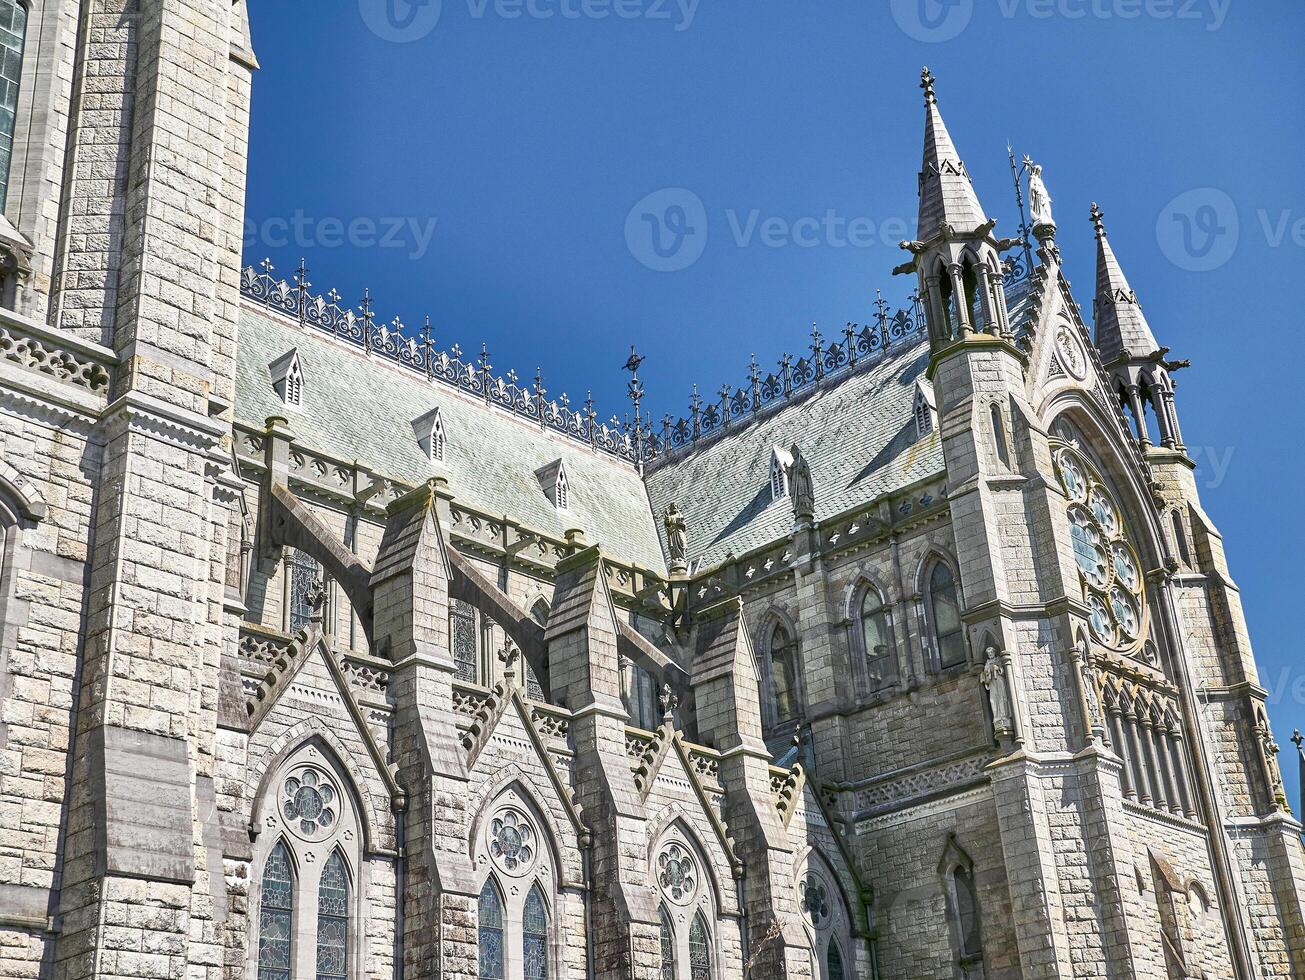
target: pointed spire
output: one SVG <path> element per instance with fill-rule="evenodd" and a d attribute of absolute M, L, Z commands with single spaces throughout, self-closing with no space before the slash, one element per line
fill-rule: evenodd
<path fill-rule="evenodd" d="M 917 239 L 925 241 L 935 237 L 944 221 L 960 231 L 971 231 L 986 223 L 987 218 L 974 190 L 973 185 L 939 111 L 934 85 L 936 79 L 927 67 L 922 70 L 921 86 L 925 94 L 926 116 L 923 164 L 920 176 L 920 206 Z"/>
<path fill-rule="evenodd" d="M 1091 214 L 1098 242 L 1097 283 L 1095 302 L 1095 340 L 1102 359 L 1107 365 L 1121 357 L 1145 359 L 1156 353 L 1159 347 L 1132 289 L 1111 247 L 1103 222 L 1104 214 L 1097 204 L 1093 202 Z"/>

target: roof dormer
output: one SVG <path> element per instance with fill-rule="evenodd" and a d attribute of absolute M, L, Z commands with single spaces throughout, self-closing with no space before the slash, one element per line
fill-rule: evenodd
<path fill-rule="evenodd" d="M 536 475 L 546 496 L 556 509 L 560 511 L 565 511 L 569 509 L 570 488 L 568 475 L 563 460 L 558 459 L 536 470 Z"/>
<path fill-rule="evenodd" d="M 931 433 L 937 425 L 937 414 L 935 394 L 932 384 L 923 377 L 916 381 L 912 412 L 916 431 L 917 440 L 922 439 Z"/>
<path fill-rule="evenodd" d="M 413 421 L 412 425 L 422 451 L 428 460 L 435 463 L 444 463 L 447 437 L 440 408 L 436 408 Z"/>
<path fill-rule="evenodd" d="M 787 450 L 777 447 L 773 447 L 769 473 L 770 488 L 772 501 L 787 499 L 790 493 L 790 472 L 793 461 L 792 454 Z"/>
<path fill-rule="evenodd" d="M 285 406 L 289 408 L 298 409 L 302 407 L 304 394 L 304 376 L 298 350 L 293 348 L 269 364 L 269 369 L 273 387 Z"/>

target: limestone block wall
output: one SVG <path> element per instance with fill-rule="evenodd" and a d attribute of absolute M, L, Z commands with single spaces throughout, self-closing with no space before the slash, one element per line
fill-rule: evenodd
<path fill-rule="evenodd" d="M 79 664 L 79 632 L 86 599 L 88 544 L 102 449 L 93 436 L 93 418 L 102 398 L 39 374 L 27 374 L 8 361 L 0 361 L 0 508 L 4 513 L 3 547 L 0 551 L 0 800 L 0 975 L 35 978 L 49 961 L 64 847 L 64 822 Z"/>

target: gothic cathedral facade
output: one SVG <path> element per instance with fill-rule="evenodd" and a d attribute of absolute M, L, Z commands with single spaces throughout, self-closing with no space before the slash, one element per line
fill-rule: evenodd
<path fill-rule="evenodd" d="M 633 356 L 634 424 L 601 424 L 595 411 L 413 335 L 310 285 L 303 267 L 287 281 L 241 262 L 248 114 L 256 64 L 243 0 L 0 0 L 0 976 L 169 980 L 662 980 L 1305 976 L 1305 852 L 1286 797 L 1244 618 L 1218 530 L 1203 511 L 1176 412 L 1172 374 L 1094 208 L 1099 270 L 1091 330 L 1062 277 L 1055 224 L 1039 173 L 1032 173 L 1033 238 L 1000 238 L 946 130 L 927 72 L 919 228 L 899 271 L 915 289 L 910 304 L 776 362 L 677 420 L 648 424 Z"/>

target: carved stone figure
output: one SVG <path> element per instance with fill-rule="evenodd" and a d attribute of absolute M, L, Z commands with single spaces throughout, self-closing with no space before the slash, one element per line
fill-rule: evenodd
<path fill-rule="evenodd" d="M 1054 218 L 1052 210 L 1052 199 L 1042 176 L 1043 167 L 1030 161 L 1029 192 L 1030 208 L 1033 227 L 1054 228 L 1056 224 Z"/>
<path fill-rule="evenodd" d="M 988 692 L 993 719 L 994 732 L 999 738 L 1013 734 L 1013 713 L 1010 693 L 1001 656 L 995 647 L 989 646 L 985 652 L 986 661 L 981 676 L 981 680 Z"/>
<path fill-rule="evenodd" d="M 671 572 L 687 570 L 687 524 L 683 515 L 679 510 L 676 504 L 672 502 L 667 509 L 664 519 Z"/>
<path fill-rule="evenodd" d="M 795 516 L 800 520 L 813 520 L 815 515 L 815 496 L 810 467 L 798 446 L 794 445 L 791 450 L 792 462 L 790 469 L 790 494 Z"/>

